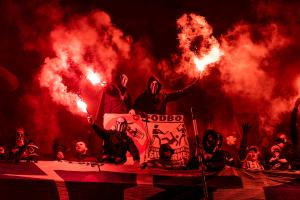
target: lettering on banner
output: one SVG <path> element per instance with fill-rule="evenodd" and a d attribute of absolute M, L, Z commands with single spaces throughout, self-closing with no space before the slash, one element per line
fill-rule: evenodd
<path fill-rule="evenodd" d="M 162 144 L 166 144 L 170 145 L 173 150 L 174 148 L 174 153 L 172 157 L 172 162 L 173 160 L 174 165 L 185 165 L 189 158 L 189 146 L 187 138 L 187 132 L 184 123 L 183 119 L 184 119 L 182 115 L 148 115 L 146 120 L 147 122 L 147 126 L 150 140 L 148 150 L 147 156 L 147 160 L 158 159 L 159 157 L 159 149 Z"/>

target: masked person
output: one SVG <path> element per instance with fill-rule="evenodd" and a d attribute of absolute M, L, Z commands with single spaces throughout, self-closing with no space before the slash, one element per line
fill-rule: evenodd
<path fill-rule="evenodd" d="M 223 136 L 215 131 L 210 129 L 205 131 L 203 138 L 203 146 L 204 150 L 203 155 L 203 162 L 205 166 L 208 171 L 217 171 L 221 170 L 226 166 L 224 165 L 232 166 L 234 165 L 234 161 L 231 155 L 227 152 L 223 150 L 221 150 L 223 140 Z"/>
<path fill-rule="evenodd" d="M 138 113 L 160 114 L 166 114 L 166 107 L 168 102 L 175 101 L 189 93 L 196 84 L 198 82 L 196 81 L 192 84 L 184 89 L 169 93 L 163 92 L 161 92 L 162 86 L 158 79 L 157 79 L 153 76 L 151 76 L 148 81 L 147 88 L 143 93 L 139 95 L 135 101 L 133 108 Z"/>
<path fill-rule="evenodd" d="M 23 127 L 20 127 L 16 129 L 15 142 L 14 146 L 11 149 L 9 157 L 10 160 L 14 160 L 17 162 L 18 162 L 23 159 L 30 160 L 37 162 L 37 158 L 38 156 L 37 152 L 38 148 L 34 143 L 32 140 L 27 140 L 25 132 Z"/>
<path fill-rule="evenodd" d="M 135 114 L 134 110 L 131 109 L 131 99 L 130 95 L 127 90 L 127 88 L 128 78 L 126 74 L 122 73 L 113 72 L 113 78 L 112 83 L 108 84 L 104 89 L 101 97 L 100 102 L 96 116 L 96 123 L 102 126 L 103 122 L 103 117 L 105 113 L 109 113 L 124 114 L 129 112 L 129 110 L 131 114 Z M 92 136 L 92 142 L 93 140 L 92 147 L 91 152 L 92 152 L 99 158 L 101 157 L 100 153 L 102 150 L 101 144 L 103 143 L 101 139 L 95 136 Z"/>
<path fill-rule="evenodd" d="M 126 162 L 127 161 L 126 154 L 128 150 L 132 156 L 134 161 L 134 165 L 137 166 L 139 165 L 140 158 L 138 149 L 137 148 L 132 139 L 128 136 L 126 132 L 127 128 L 127 122 L 125 118 L 121 117 L 116 120 L 115 129 L 116 130 L 106 130 L 96 125 L 91 118 L 88 118 L 88 120 L 92 125 L 92 127 L 97 135 L 104 140 L 104 144 L 103 148 L 104 150 L 102 158 L 102 161 L 112 163 L 118 164 L 122 164 Z"/>
<path fill-rule="evenodd" d="M 111 113 L 115 113 L 120 114 L 127 113 L 130 111 L 131 107 L 131 99 L 129 93 L 128 94 L 127 89 L 128 77 L 124 74 L 117 74 L 119 75 L 115 75 L 113 82 L 113 83 L 107 85 L 104 89 L 101 101 L 100 110 L 101 108 L 100 114 Z"/>

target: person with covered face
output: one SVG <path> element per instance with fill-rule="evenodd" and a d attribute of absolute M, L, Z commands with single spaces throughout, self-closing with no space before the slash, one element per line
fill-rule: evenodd
<path fill-rule="evenodd" d="M 148 81 L 147 88 L 144 92 L 137 97 L 133 106 L 134 110 L 138 113 L 160 114 L 166 114 L 166 107 L 168 102 L 175 101 L 189 93 L 196 84 L 198 80 L 189 86 L 181 90 L 180 90 L 173 92 L 168 93 L 164 92 L 161 91 L 162 87 L 162 85 L 159 81 L 158 79 L 153 76 L 151 76 Z"/>
<path fill-rule="evenodd" d="M 107 85 L 104 89 L 101 102 L 101 110 L 100 114 L 110 113 L 114 113 L 121 114 L 128 113 L 131 109 L 131 98 L 127 90 L 127 88 L 128 78 L 126 74 L 122 73 L 114 75 L 113 82 Z"/>
<path fill-rule="evenodd" d="M 133 140 L 127 134 L 127 122 L 125 118 L 121 117 L 120 117 L 116 120 L 115 129 L 116 130 L 107 130 L 100 127 L 96 125 L 90 117 L 89 116 L 88 120 L 92 125 L 92 127 L 95 132 L 98 136 L 104 140 L 104 145 L 103 147 L 104 151 L 102 157 L 102 161 L 112 163 L 118 164 L 122 164 L 126 162 L 127 160 L 126 155 L 127 151 L 129 151 L 133 158 L 135 167 L 136 166 L 138 166 L 140 161 L 140 157 L 139 152 Z"/>
<path fill-rule="evenodd" d="M 211 171 L 217 171 L 221 170 L 226 166 L 224 165 L 232 166 L 234 165 L 234 161 L 231 155 L 227 152 L 223 150 L 221 150 L 223 140 L 223 136 L 215 131 L 210 129 L 205 131 L 203 138 L 203 150 L 204 148 L 203 157 L 203 162 L 206 168 L 206 170 Z"/>
<path fill-rule="evenodd" d="M 95 117 L 96 121 L 96 123 L 102 127 L 104 114 L 108 113 L 125 114 L 130 112 L 131 114 L 135 114 L 134 110 L 130 108 L 132 108 L 131 101 L 131 97 L 127 89 L 128 78 L 126 74 L 117 72 L 118 71 L 114 71 L 112 74 L 112 83 L 107 84 L 104 88 L 102 93 L 98 107 L 97 113 Z M 92 136 L 93 140 L 91 152 L 98 156 L 96 157 L 101 157 L 100 153 L 102 150 L 101 144 L 103 143 L 102 139 L 96 136 Z"/>
<path fill-rule="evenodd" d="M 34 143 L 32 140 L 29 140 L 27 139 L 25 131 L 23 127 L 19 127 L 16 129 L 15 136 L 15 143 L 11 149 L 9 155 L 9 160 L 13 160 L 16 162 L 18 162 L 23 159 L 37 161 L 38 154 L 37 153 L 38 148 Z"/>

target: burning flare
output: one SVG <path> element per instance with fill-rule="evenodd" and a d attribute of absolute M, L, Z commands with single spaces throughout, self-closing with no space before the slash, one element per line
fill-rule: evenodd
<path fill-rule="evenodd" d="M 194 62 L 198 71 L 203 72 L 206 68 L 209 65 L 213 63 L 218 62 L 223 54 L 219 47 L 217 46 L 216 46 L 212 48 L 208 54 L 201 58 L 201 59 L 196 56 L 194 58 Z"/>
<path fill-rule="evenodd" d="M 88 69 L 87 72 L 86 78 L 94 85 L 102 83 L 101 82 L 101 78 L 99 74 L 95 72 L 91 69 Z"/>
<path fill-rule="evenodd" d="M 77 101 L 77 105 L 80 110 L 85 113 L 87 113 L 87 105 L 83 100 L 79 99 Z"/>
<path fill-rule="evenodd" d="M 194 72 L 203 72 L 208 66 L 217 62 L 220 60 L 223 53 L 217 40 L 212 34 L 213 33 L 212 28 L 207 22 L 204 17 L 193 14 L 185 14 L 177 20 L 177 25 L 180 31 L 178 35 L 179 43 L 179 47 L 182 53 L 181 58 L 181 71 L 191 73 L 192 76 Z M 191 67 L 195 69 L 191 71 Z"/>
<path fill-rule="evenodd" d="M 88 15 L 77 18 L 73 20 L 68 24 L 57 26 L 51 33 L 51 37 L 52 47 L 56 55 L 51 58 L 45 58 L 45 62 L 41 67 L 40 73 L 38 75 L 40 86 L 47 89 L 52 100 L 56 103 L 63 106 L 73 114 L 83 116 L 87 111 L 87 106 L 85 102 L 81 100 L 82 96 L 90 105 L 95 103 L 91 97 L 96 91 L 97 87 L 89 87 L 88 83 L 103 86 L 106 82 L 102 80 L 110 80 L 112 70 L 115 69 L 120 59 L 129 58 L 131 46 L 131 41 L 130 37 L 125 36 L 122 31 L 115 27 L 111 22 L 109 15 L 100 11 L 94 11 Z M 93 66 L 99 66 L 96 68 Z M 91 106 L 91 112 L 93 107 Z"/>

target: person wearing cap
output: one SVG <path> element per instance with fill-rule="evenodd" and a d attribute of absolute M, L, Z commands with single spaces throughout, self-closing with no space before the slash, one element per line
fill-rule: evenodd
<path fill-rule="evenodd" d="M 291 168 L 290 164 L 289 164 L 288 160 L 281 155 L 281 148 L 277 145 L 275 145 L 271 147 L 271 150 L 272 156 L 269 161 L 270 165 L 272 170 L 286 170 Z"/>
<path fill-rule="evenodd" d="M 289 169 L 290 167 L 290 163 L 292 163 L 294 159 L 295 155 L 294 149 L 293 148 L 293 144 L 289 142 L 289 141 L 286 134 L 282 133 L 277 133 L 275 138 L 274 140 L 274 144 L 270 149 L 269 151 L 271 154 L 272 155 L 269 161 L 270 167 L 274 169 L 282 169 L 280 170 Z M 278 162 L 277 164 L 278 165 L 274 166 L 276 162 L 270 163 L 270 161 L 274 156 L 275 151 L 273 154 L 272 148 L 275 149 L 275 148 L 278 149 L 278 154 L 280 151 L 280 155 L 279 157 L 282 164 L 279 166 Z"/>
<path fill-rule="evenodd" d="M 247 150 L 247 154 L 245 160 L 244 159 L 242 167 L 243 169 L 252 170 L 264 170 L 264 168 L 262 164 L 260 163 L 259 159 L 259 155 L 260 153 L 257 146 L 250 146 Z"/>
<path fill-rule="evenodd" d="M 102 157 L 102 161 L 107 162 L 118 164 L 122 164 L 126 162 L 127 160 L 126 155 L 127 151 L 129 151 L 133 158 L 135 166 L 139 166 L 140 157 L 139 152 L 131 137 L 130 138 L 127 134 L 127 122 L 125 118 L 121 117 L 120 117 L 116 120 L 115 129 L 116 130 L 107 130 L 102 128 L 98 126 L 93 122 L 92 118 L 89 117 L 88 120 L 96 134 L 105 141 L 103 147 L 104 151 Z"/>

